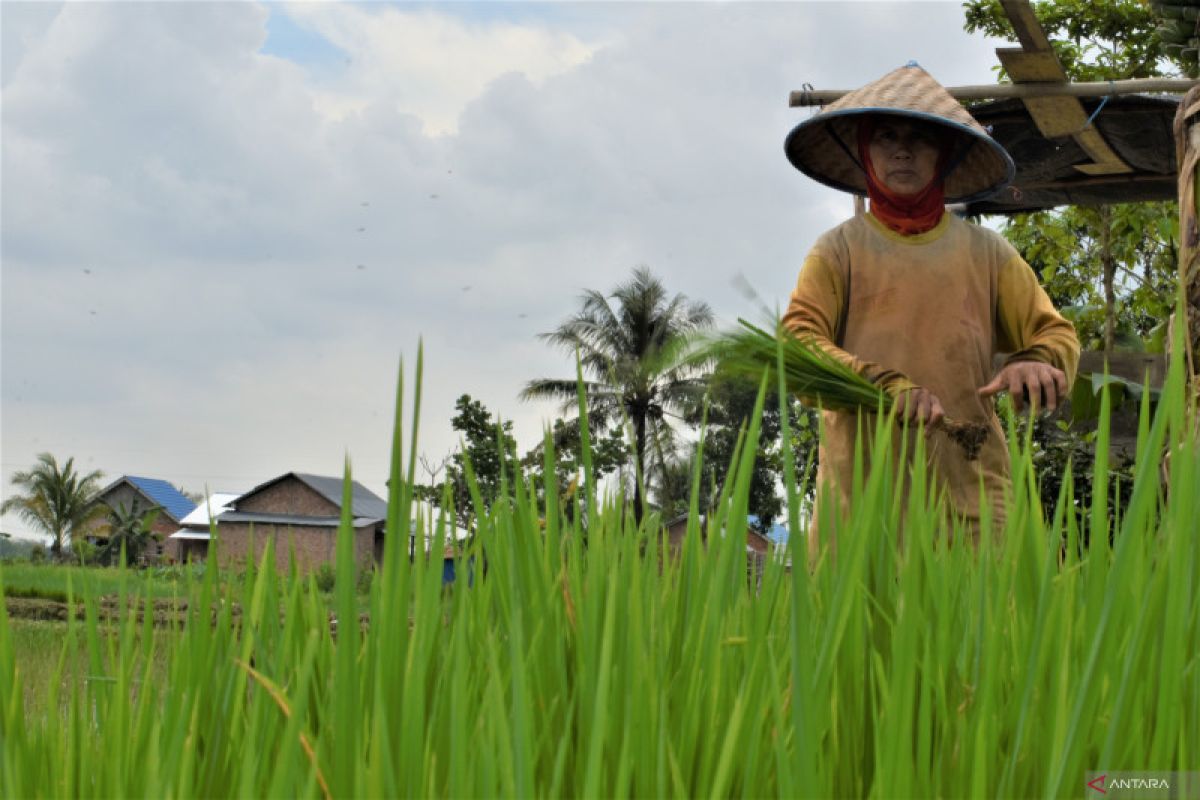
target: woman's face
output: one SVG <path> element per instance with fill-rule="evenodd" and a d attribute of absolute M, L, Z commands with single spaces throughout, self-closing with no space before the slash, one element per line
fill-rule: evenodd
<path fill-rule="evenodd" d="M 933 126 L 917 121 L 898 119 L 883 119 L 876 126 L 869 144 L 869 151 L 877 179 L 892 192 L 903 195 L 911 195 L 922 191 L 935 177 L 940 148 L 938 132 Z"/>

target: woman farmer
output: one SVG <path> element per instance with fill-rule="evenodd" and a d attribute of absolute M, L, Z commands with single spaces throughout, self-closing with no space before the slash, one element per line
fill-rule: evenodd
<path fill-rule="evenodd" d="M 1010 157 L 948 92 L 914 62 L 832 103 L 791 131 L 784 146 L 790 162 L 808 176 L 838 189 L 869 197 L 869 209 L 820 236 L 805 259 L 783 321 L 790 330 L 816 344 L 894 397 L 897 415 L 929 432 L 927 454 L 935 479 L 955 512 L 978 533 L 981 482 L 997 524 L 1003 524 L 1005 490 L 1009 483 L 1007 446 L 990 397 L 1007 390 L 1019 411 L 1024 397 L 1050 411 L 1065 397 L 1078 366 L 1079 344 L 1073 326 L 1057 313 L 1029 265 L 1001 235 L 948 214 L 944 204 L 977 201 L 1009 185 L 1016 170 Z M 849 508 L 857 418 L 848 412 L 824 412 L 826 436 L 819 453 L 818 494 L 839 501 L 844 514 Z M 937 427 L 945 414 L 963 422 L 986 422 L 990 432 L 976 460 L 970 460 Z M 812 526 L 810 552 L 835 532 Z M 994 354 L 1008 353 L 1003 368 L 993 375 Z"/>

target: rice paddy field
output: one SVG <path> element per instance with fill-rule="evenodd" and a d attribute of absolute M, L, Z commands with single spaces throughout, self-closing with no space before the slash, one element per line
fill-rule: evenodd
<path fill-rule="evenodd" d="M 512 475 L 498 502 L 477 518 L 472 579 L 443 589 L 441 559 L 409 561 L 403 539 L 392 536 L 361 616 L 348 526 L 340 539 L 333 616 L 308 579 L 276 573 L 268 565 L 227 581 L 214 568 L 183 579 L 176 591 L 189 602 L 185 619 L 164 627 L 131 615 L 114 624 L 100 619 L 98 586 L 69 587 L 84 615 L 59 624 L 57 636 L 0 612 L 0 794 L 6 797 L 721 796 L 851 797 L 1080 796 L 1089 770 L 1200 770 L 1200 451 L 1184 419 L 1182 370 L 1176 362 L 1157 413 L 1144 405 L 1136 481 L 1129 504 L 1110 517 L 1103 491 L 1083 510 L 1064 494 L 1052 519 L 1043 519 L 1026 442 L 1010 441 L 1015 483 L 1002 531 L 985 528 L 976 546 L 945 520 L 919 468 L 905 494 L 889 468 L 863 471 L 850 516 L 840 521 L 838 550 L 808 561 L 802 536 L 756 580 L 748 580 L 742 534 L 746 513 L 751 445 L 736 460 L 702 546 L 696 511 L 681 555 L 661 557 L 661 522 L 652 512 L 638 525 L 621 497 L 599 496 L 589 473 L 567 510 L 551 490 L 542 506 L 527 479 Z M 404 423 L 398 401 L 388 530 L 408 530 L 417 422 Z M 792 475 L 788 510 L 797 531 L 802 503 Z M 116 593 L 149 596 L 155 589 L 129 579 Z M 1095 468 L 1102 487 L 1107 443 L 1102 429 Z M 444 520 L 420 519 L 442 537 Z M 877 465 L 902 455 L 875 452 Z M 776 402 L 775 386 L 759 402 Z"/>
<path fill-rule="evenodd" d="M 25 563 L 14 563 L 4 567 L 5 595 L 12 597 L 23 597 L 62 601 L 67 600 L 68 586 L 80 595 L 116 595 L 124 588 L 126 592 L 153 598 L 170 598 L 178 594 L 181 578 L 185 568 L 170 570 L 123 570 L 116 568 L 83 567 L 62 565 L 36 565 Z"/>

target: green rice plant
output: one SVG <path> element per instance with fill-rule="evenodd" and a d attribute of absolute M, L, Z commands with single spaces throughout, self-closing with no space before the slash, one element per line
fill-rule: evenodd
<path fill-rule="evenodd" d="M 5 564 L 5 594 L 9 596 L 50 599 L 60 601 L 66 600 L 68 582 L 72 581 L 77 588 L 98 595 L 115 595 L 123 581 L 130 581 L 139 586 L 145 586 L 152 597 L 169 598 L 178 592 L 177 580 L 167 577 L 162 577 L 149 570 L 126 570 L 119 568 L 84 567 L 67 565 L 39 565 L 23 564 Z"/>
<path fill-rule="evenodd" d="M 698 361 L 715 361 L 723 370 L 756 379 L 762 374 L 776 375 L 786 390 L 828 410 L 891 413 L 896 399 L 808 339 L 796 336 L 780 324 L 774 324 L 774 334 L 743 319 L 738 319 L 740 328 L 711 337 L 700 346 L 692 357 Z M 943 418 L 941 425 L 947 435 L 961 448 L 968 459 L 975 460 L 988 434 L 988 425 Z"/>
<path fill-rule="evenodd" d="M 500 500 L 484 507 L 475 484 L 474 537 L 458 558 L 459 582 L 444 588 L 440 558 L 407 557 L 410 520 L 441 554 L 454 511 L 415 516 L 412 501 L 419 403 L 404 442 L 403 380 L 398 388 L 386 548 L 361 616 L 350 519 L 342 520 L 331 611 L 309 575 L 276 572 L 272 546 L 236 581 L 216 566 L 184 576 L 176 591 L 188 600 L 187 617 L 164 628 L 130 614 L 112 626 L 101 620 L 96 587 L 67 579 L 66 593 L 85 613 L 60 625 L 57 643 L 37 645 L 0 611 L 0 797 L 746 796 L 1057 796 L 1082 793 L 1087 770 L 1200 770 L 1200 544 L 1194 534 L 1200 453 L 1183 415 L 1182 371 L 1175 363 L 1155 416 L 1144 410 L 1135 486 L 1119 517 L 1074 514 L 1069 479 L 1050 518 L 1044 517 L 1027 439 L 1010 438 L 1013 478 L 1004 521 L 985 520 L 977 545 L 941 508 L 920 454 L 892 453 L 889 414 L 862 416 L 876 443 L 869 470 L 860 444 L 850 515 L 835 519 L 840 547 L 809 562 L 799 532 L 758 581 L 746 580 L 745 513 L 758 422 L 749 425 L 702 537 L 696 490 L 682 552 L 668 552 L 656 513 L 637 522 L 621 491 L 605 493 L 588 478 L 569 515 L 529 474 L 504 474 Z M 776 369 L 762 384 L 758 403 L 786 402 L 790 389 L 776 349 Z M 121 602 L 150 597 L 153 589 L 123 572 L 115 591 Z M 788 518 L 798 531 L 802 489 L 788 476 Z M 891 464 L 916 463 L 906 496 Z M 1158 479 L 1163 452 L 1170 452 L 1168 485 Z M 543 461 L 552 468 L 556 455 L 547 436 Z"/>

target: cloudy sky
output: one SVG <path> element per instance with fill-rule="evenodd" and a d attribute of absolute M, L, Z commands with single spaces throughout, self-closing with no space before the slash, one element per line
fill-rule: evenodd
<path fill-rule="evenodd" d="M 419 339 L 425 352 L 421 449 L 436 462 L 458 442 L 449 424 L 455 398 L 466 392 L 513 422 L 521 450 L 534 445 L 554 406 L 519 402 L 516 394 L 529 378 L 572 376 L 573 362 L 536 339 L 571 313 L 583 288 L 610 289 L 646 264 L 673 290 L 710 303 L 725 322 L 755 309 L 731 284 L 740 274 L 771 304 L 785 300 L 803 254 L 819 233 L 851 213 L 851 200 L 804 178 L 783 159 L 782 138 L 810 112 L 786 107 L 789 89 L 859 86 L 914 58 L 946 85 L 992 82 L 996 42 L 965 34 L 957 2 L 485 4 L 0 3 L 3 36 L 0 201 L 0 450 L 5 496 L 12 474 L 46 451 L 106 474 L 157 476 L 191 491 L 241 491 L 290 470 L 339 475 L 348 452 L 357 478 L 380 492 L 386 475 L 398 362 L 413 366 Z M 22 534 L 30 529 L 7 515 L 2 530 Z"/>

